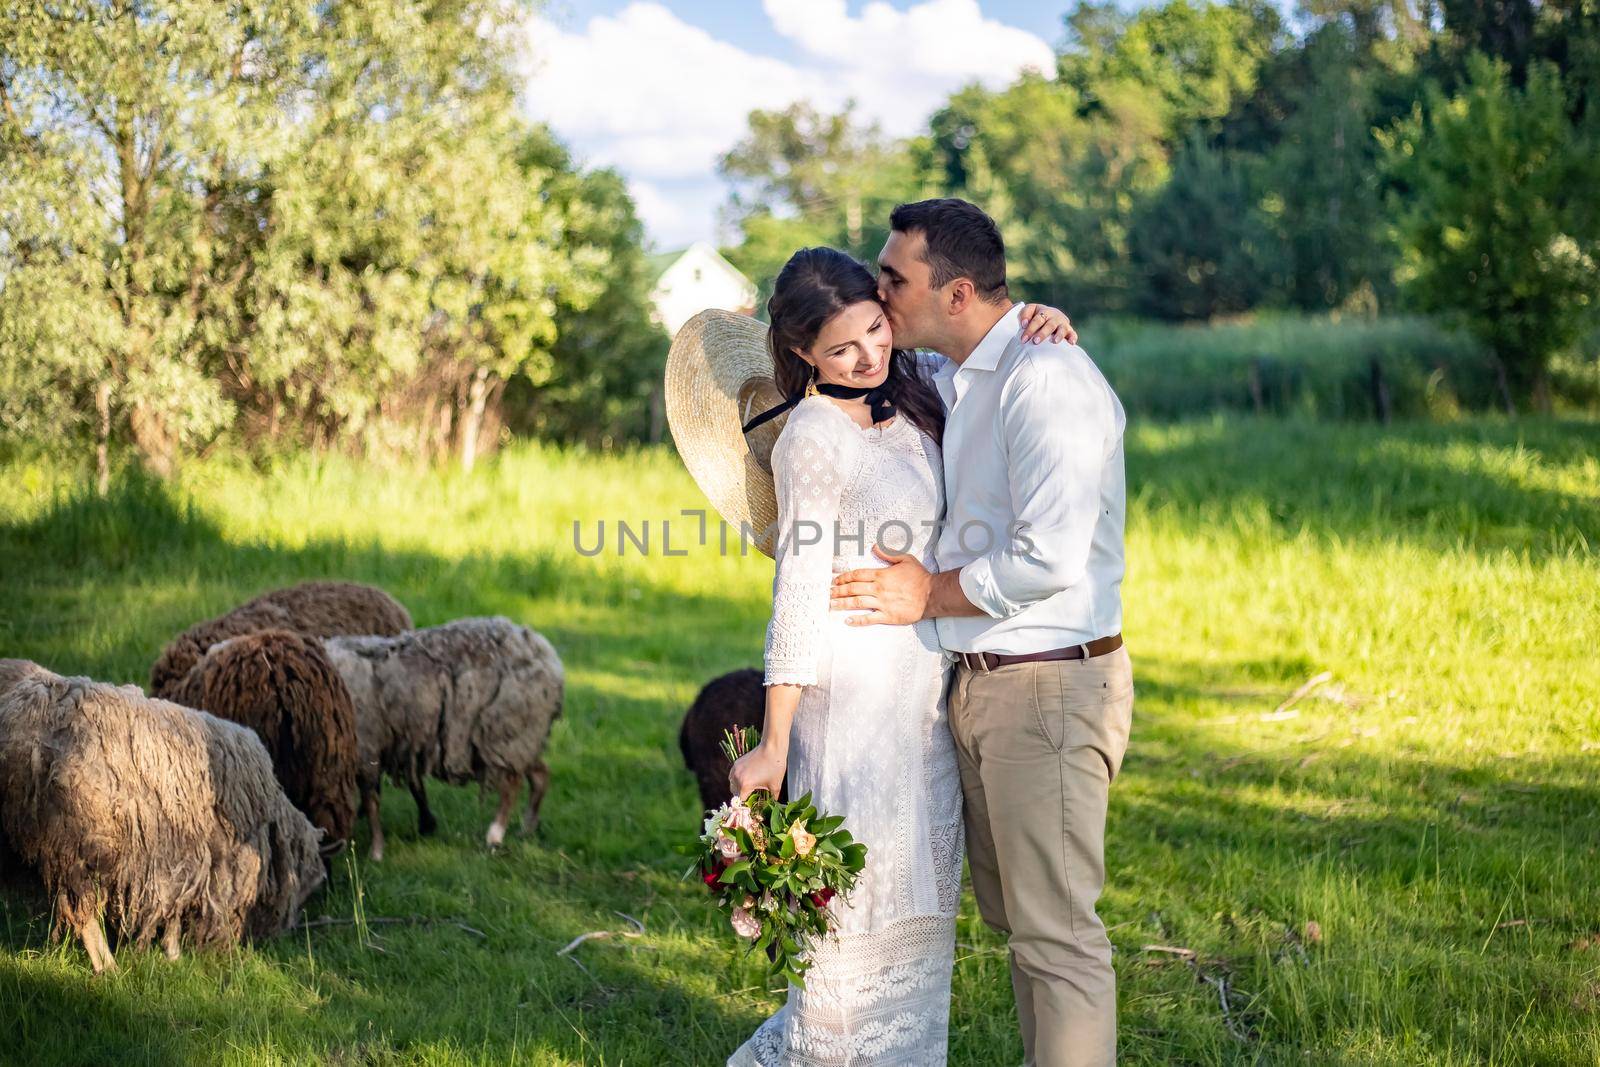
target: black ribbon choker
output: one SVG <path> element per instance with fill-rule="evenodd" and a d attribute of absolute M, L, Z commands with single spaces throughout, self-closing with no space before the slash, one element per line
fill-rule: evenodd
<path fill-rule="evenodd" d="M 896 415 L 896 407 L 892 399 L 888 380 L 876 387 L 851 387 L 830 383 L 818 383 L 811 386 L 816 392 L 837 399 L 867 399 L 874 424 L 886 421 Z M 807 395 L 803 393 L 757 415 L 743 425 L 742 430 L 745 434 L 795 407 Z"/>

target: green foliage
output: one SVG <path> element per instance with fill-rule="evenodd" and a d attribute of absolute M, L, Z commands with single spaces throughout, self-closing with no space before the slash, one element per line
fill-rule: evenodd
<path fill-rule="evenodd" d="M 657 428 L 651 424 L 651 397 L 663 378 L 669 341 L 665 332 L 651 320 L 649 294 L 652 280 L 643 250 L 644 231 L 621 175 L 611 169 L 577 172 L 566 150 L 543 130 L 527 134 L 518 155 L 526 179 L 560 221 L 563 248 L 586 285 L 561 291 L 554 311 L 559 330 L 547 360 L 510 379 L 503 404 L 507 425 L 515 432 L 603 447 L 647 439 Z"/>
<path fill-rule="evenodd" d="M 1405 256 L 1403 282 L 1414 303 L 1425 310 L 1453 313 L 1488 346 L 1507 374 L 1510 399 L 1548 398 L 1546 373 L 1552 355 L 1570 346 L 1590 324 L 1600 291 L 1600 215 L 1593 207 L 1593 177 L 1600 172 L 1600 141 L 1575 130 L 1567 114 L 1567 99 L 1557 68 L 1540 62 L 1530 66 L 1524 88 L 1513 87 L 1507 64 L 1476 54 L 1469 60 L 1467 83 L 1452 97 L 1435 87 L 1427 102 L 1382 135 L 1388 169 L 1398 188 L 1391 203 Z"/>
<path fill-rule="evenodd" d="M 1298 32 L 1289 33 L 1276 6 L 1255 0 L 1172 0 L 1133 11 L 1090 0 L 1071 10 L 1054 80 L 1027 72 L 1005 89 L 963 88 L 931 117 L 926 133 L 904 142 L 915 173 L 885 191 L 884 204 L 930 195 L 962 195 L 989 210 L 1005 237 L 1014 294 L 1063 306 L 1083 324 L 1098 312 L 1188 321 L 1270 308 L 1354 314 L 1453 311 L 1476 300 L 1476 331 L 1501 358 L 1541 366 L 1594 324 L 1591 234 L 1600 224 L 1600 201 L 1588 193 L 1600 130 L 1600 11 L 1594 4 L 1449 4 L 1433 10 L 1390 0 L 1308 0 Z M 729 257 L 762 278 L 802 243 L 845 243 L 836 220 L 800 206 L 839 203 L 859 180 L 839 153 L 849 115 L 829 118 L 803 109 L 787 116 L 753 116 L 750 140 L 728 162 L 730 178 L 758 184 L 732 196 L 743 240 Z M 1480 46 L 1510 63 L 1499 103 L 1474 105 L 1470 119 L 1450 117 L 1456 90 L 1481 97 L 1483 76 L 1468 58 Z M 1400 167 L 1376 134 L 1392 126 L 1414 147 L 1416 160 Z M 1475 136 L 1470 125 L 1502 110 L 1494 137 Z M 1460 257 L 1488 253 L 1494 258 L 1493 278 Z M 1493 248 L 1483 247 L 1478 230 L 1495 233 Z M 1423 92 L 1430 78 L 1450 91 Z M 1470 250 L 1444 245 L 1462 235 Z M 1527 392 L 1526 375 L 1507 386 Z"/>
<path fill-rule="evenodd" d="M 1125 87 L 1134 86 L 1153 97 L 1164 125 L 1163 138 L 1168 144 L 1180 143 L 1196 127 L 1213 127 L 1253 91 L 1260 66 L 1286 42 L 1280 14 L 1274 5 L 1258 0 L 1230 0 L 1226 4 L 1175 0 L 1122 15 L 1114 3 L 1081 3 L 1066 20 L 1073 39 L 1059 60 L 1059 78 L 1093 106 L 1115 97 Z"/>
<path fill-rule="evenodd" d="M 1264 155 L 1257 202 L 1281 242 L 1289 273 L 1280 300 L 1290 306 L 1314 310 L 1335 309 L 1349 305 L 1392 306 L 1392 275 L 1397 255 L 1390 238 L 1379 167 L 1380 147 L 1372 131 L 1395 116 L 1379 90 L 1382 85 L 1404 84 L 1405 78 L 1365 46 L 1359 34 L 1335 22 L 1311 32 L 1300 49 L 1284 53 L 1274 73 L 1273 106 L 1282 108 L 1285 116 L 1269 131 L 1275 142 Z"/>
<path fill-rule="evenodd" d="M 854 841 L 843 815 L 821 816 L 809 792 L 796 799 L 781 803 L 763 788 L 708 813 L 703 830 L 693 842 L 679 848 L 696 859 L 684 878 L 698 877 L 717 897 L 719 910 L 728 913 L 733 930 L 747 941 L 746 952 L 766 954 L 770 974 L 804 988 L 804 975 L 811 965 L 810 953 L 837 925 L 837 913 L 829 906 L 836 896 L 842 899 L 836 907 L 848 907 L 850 893 L 865 865 L 869 846 Z M 751 727 L 736 736 L 726 731 L 721 746 L 733 761 L 753 744 Z M 724 847 L 737 850 L 731 859 L 723 853 Z"/>
<path fill-rule="evenodd" d="M 925 152 L 937 186 L 984 206 L 996 220 L 1007 243 L 1008 277 L 1017 292 L 1075 309 L 1126 308 L 1131 283 L 1126 269 L 1127 235 L 1138 198 L 1158 188 L 1166 175 L 1166 156 L 1158 140 L 1162 122 L 1159 104 L 1151 95 L 1125 83 L 1107 86 L 1090 115 L 1078 92 L 1066 84 L 1028 74 L 1000 93 L 973 86 L 958 93 L 931 119 L 931 136 Z"/>
<path fill-rule="evenodd" d="M 1138 295 L 1139 310 L 1160 319 L 1202 319 L 1243 312 L 1268 302 L 1277 294 L 1287 266 L 1285 252 L 1260 205 L 1258 161 L 1241 153 L 1218 151 L 1196 134 L 1176 154 L 1168 183 L 1142 203 L 1134 220 L 1130 256 L 1144 283 Z"/>
<path fill-rule="evenodd" d="M 758 307 L 770 296 L 771 281 L 787 259 L 801 247 L 824 245 L 839 248 L 864 261 L 874 261 L 886 237 L 889 211 L 918 183 L 906 146 L 884 137 L 876 125 L 860 125 L 850 104 L 838 115 L 824 115 L 802 102 L 781 110 L 751 112 L 748 135 L 721 157 L 717 170 L 733 187 L 724 215 L 740 229 L 741 243 L 724 251 L 734 265 L 758 283 Z"/>
<path fill-rule="evenodd" d="M 522 12 L 500 0 L 220 5 L 204 0 L 75 3 L 6 6 L 0 30 L 0 373 L 48 408 L 41 416 L 13 395 L 0 401 L 0 430 L 43 436 L 127 438 L 157 471 L 230 427 L 245 437 L 459 455 L 470 466 L 506 381 L 554 382 L 559 316 L 579 316 L 604 297 L 611 311 L 638 298 L 638 227 L 613 177 L 580 178 L 565 155 L 523 151 L 533 132 L 517 116 L 513 70 L 522 35 Z M 646 330 L 641 309 L 617 316 L 623 359 L 637 357 Z M 575 358 L 568 383 L 605 374 Z M 577 326 L 591 347 L 607 342 L 592 319 Z"/>

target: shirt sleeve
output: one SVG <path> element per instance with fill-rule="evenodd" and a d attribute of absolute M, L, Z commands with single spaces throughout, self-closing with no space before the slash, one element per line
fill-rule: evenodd
<path fill-rule="evenodd" d="M 848 442 L 814 419 L 799 423 L 791 421 L 775 446 L 772 457 L 779 524 L 776 537 L 773 609 L 765 644 L 765 684 L 815 685 L 822 629 L 828 615 L 837 519 L 847 478 Z"/>
<path fill-rule="evenodd" d="M 996 548 L 964 566 L 958 581 L 968 600 L 991 617 L 1006 618 L 1079 582 L 1085 575 L 1093 533 L 1099 516 L 1102 472 L 1116 419 L 1104 387 L 1093 377 L 1082 374 L 1065 361 L 1031 356 L 1017 369 L 1000 409 L 1012 509 L 1017 520 L 1011 529 L 993 531 Z"/>

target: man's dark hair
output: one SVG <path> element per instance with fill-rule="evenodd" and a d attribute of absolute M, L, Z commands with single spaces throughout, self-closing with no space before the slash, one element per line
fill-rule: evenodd
<path fill-rule="evenodd" d="M 956 198 L 940 198 L 899 205 L 891 214 L 891 230 L 907 234 L 922 233 L 927 245 L 923 257 L 931 272 L 931 286 L 937 289 L 960 277 L 970 278 L 981 299 L 992 303 L 1007 298 L 1006 265 L 1003 241 L 995 222 L 975 204 Z"/>

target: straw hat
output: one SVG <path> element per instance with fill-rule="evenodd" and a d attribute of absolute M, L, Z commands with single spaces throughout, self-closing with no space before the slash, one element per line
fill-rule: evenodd
<path fill-rule="evenodd" d="M 777 508 L 770 457 L 788 412 L 744 434 L 740 428 L 753 417 L 783 402 L 767 347 L 767 326 L 750 316 L 721 310 L 706 310 L 691 318 L 676 334 L 668 356 L 665 385 L 666 414 L 677 449 L 692 476 L 737 537 L 743 523 L 753 530 L 750 543 L 769 556 L 773 556 Z"/>

